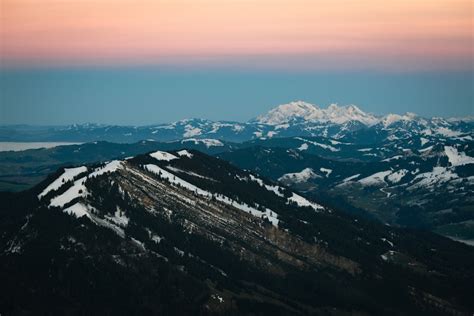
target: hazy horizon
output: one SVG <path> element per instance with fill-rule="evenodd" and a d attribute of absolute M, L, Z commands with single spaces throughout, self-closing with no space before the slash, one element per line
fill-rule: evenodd
<path fill-rule="evenodd" d="M 357 105 L 365 111 L 376 114 L 413 112 L 423 116 L 456 117 L 474 115 L 474 64 L 471 2 L 467 0 L 435 1 L 398 1 L 389 5 L 376 0 L 350 1 L 266 0 L 256 1 L 178 0 L 174 1 L 122 0 L 91 0 L 60 1 L 4 0 L 1 5 L 0 36 L 0 124 L 63 125 L 90 122 L 102 124 L 131 125 L 157 124 L 193 117 L 217 120 L 246 121 L 280 104 L 300 99 L 323 107 L 332 103 Z"/>
<path fill-rule="evenodd" d="M 320 72 L 314 73 L 265 71 L 188 70 L 162 70 L 157 67 L 128 67 L 124 68 L 79 68 L 0 70 L 1 107 L 0 124 L 5 125 L 26 124 L 31 125 L 63 125 L 89 123 L 121 125 L 143 125 L 163 123 L 189 118 L 196 118 L 245 122 L 281 104 L 301 100 L 323 107 L 333 103 L 341 105 L 355 104 L 365 112 L 381 115 L 392 113 L 400 114 L 412 112 L 425 117 L 458 117 L 474 115 L 473 102 L 472 75 L 468 72 L 383 73 L 379 72 Z"/>

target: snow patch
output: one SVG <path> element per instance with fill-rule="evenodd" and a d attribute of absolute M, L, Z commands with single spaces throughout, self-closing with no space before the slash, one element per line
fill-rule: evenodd
<path fill-rule="evenodd" d="M 114 172 L 119 169 L 124 167 L 122 161 L 115 160 L 108 163 L 103 167 L 96 168 L 94 172 L 90 173 L 88 176 L 77 179 L 71 187 L 61 194 L 51 199 L 49 206 L 56 207 L 61 207 L 75 199 L 81 197 L 85 196 L 87 194 L 87 190 L 84 184 L 87 178 L 91 178 L 110 172 Z"/>
<path fill-rule="evenodd" d="M 389 240 L 385 238 L 381 238 L 381 240 L 387 243 L 393 248 L 394 246 L 393 242 L 392 242 Z"/>
<path fill-rule="evenodd" d="M 372 175 L 357 181 L 363 185 L 371 186 L 376 185 L 385 184 L 385 180 L 384 182 L 385 177 L 392 173 L 392 171 L 388 170 L 390 171 L 386 171 L 378 172 Z"/>
<path fill-rule="evenodd" d="M 71 215 L 75 215 L 78 218 L 85 216 L 89 218 L 91 218 L 87 207 L 83 204 L 79 202 L 63 210 L 63 212 L 67 213 Z"/>
<path fill-rule="evenodd" d="M 353 180 L 359 177 L 360 175 L 361 174 L 357 174 L 353 175 L 344 179 L 343 178 L 343 182 L 348 182 Z"/>
<path fill-rule="evenodd" d="M 303 138 L 297 137 L 295 139 L 303 141 L 322 148 L 325 149 L 329 150 L 333 152 L 337 152 L 341 150 L 330 145 L 319 143 L 314 141 L 310 141 Z"/>
<path fill-rule="evenodd" d="M 412 181 L 413 185 L 408 188 L 410 190 L 416 189 L 420 187 L 428 187 L 428 188 L 459 178 L 458 175 L 447 168 L 443 167 L 434 167 L 432 172 L 428 172 L 422 173 L 416 176 Z"/>
<path fill-rule="evenodd" d="M 287 181 L 293 183 L 299 183 L 306 182 L 311 179 L 321 177 L 315 173 L 312 168 L 306 168 L 301 171 L 296 173 L 289 173 L 285 174 L 278 179 L 280 181 Z"/>
<path fill-rule="evenodd" d="M 85 182 L 86 178 L 86 176 L 75 181 L 72 187 L 71 187 L 63 193 L 58 196 L 57 196 L 52 199 L 51 200 L 49 205 L 55 207 L 61 207 L 70 202 L 76 198 L 83 196 L 86 194 L 86 188 L 83 183 Z"/>
<path fill-rule="evenodd" d="M 118 160 L 114 160 L 110 162 L 109 162 L 103 167 L 96 168 L 95 171 L 88 175 L 89 178 L 95 177 L 106 173 L 112 173 L 118 170 L 119 169 L 123 168 L 123 162 Z"/>
<path fill-rule="evenodd" d="M 330 177 L 328 176 L 332 173 L 332 169 L 324 168 L 320 168 L 320 171 L 326 174 L 324 175 L 327 177 Z"/>
<path fill-rule="evenodd" d="M 464 152 L 459 152 L 456 147 L 448 146 L 444 146 L 444 149 L 449 161 L 450 162 L 452 166 L 459 166 L 469 164 L 473 164 L 474 162 L 474 158 L 466 155 Z"/>
<path fill-rule="evenodd" d="M 115 211 L 114 216 L 110 216 L 106 215 L 105 216 L 108 220 L 121 227 L 125 227 L 127 226 L 129 222 L 129 218 L 125 215 L 125 212 L 120 209 L 121 208 L 117 206 Z"/>
<path fill-rule="evenodd" d="M 158 160 L 163 161 L 170 161 L 175 159 L 179 159 L 177 157 L 170 153 L 162 151 L 157 151 L 155 152 L 150 154 L 150 156 Z"/>
<path fill-rule="evenodd" d="M 407 121 L 412 121 L 416 118 L 416 114 L 412 113 L 406 113 L 405 115 L 391 114 L 389 114 L 382 119 L 382 123 L 384 127 L 387 127 L 395 123 L 400 121 L 404 121 L 409 122 Z"/>
<path fill-rule="evenodd" d="M 268 132 L 267 133 L 267 137 L 270 138 L 271 138 L 277 134 L 279 133 L 274 131 L 270 131 Z"/>
<path fill-rule="evenodd" d="M 235 132 L 242 132 L 245 128 L 244 126 L 236 124 L 237 125 L 233 125 L 232 130 Z"/>
<path fill-rule="evenodd" d="M 186 150 L 180 150 L 182 151 L 178 151 L 177 154 L 181 157 L 186 157 L 191 158 L 194 156 L 191 153 Z"/>
<path fill-rule="evenodd" d="M 448 128 L 444 127 L 438 127 L 438 128 L 434 130 L 434 132 L 440 135 L 447 137 L 457 137 L 462 135 L 462 133 L 460 132 L 454 131 Z"/>
<path fill-rule="evenodd" d="M 432 150 L 434 146 L 430 146 L 423 149 L 420 149 L 419 152 L 422 153 L 428 152 Z"/>
<path fill-rule="evenodd" d="M 225 145 L 220 141 L 216 139 L 199 139 L 189 138 L 191 139 L 182 140 L 181 144 L 182 143 L 188 142 L 192 142 L 196 145 L 200 144 L 204 144 L 207 148 L 214 147 L 221 147 Z"/>
<path fill-rule="evenodd" d="M 392 183 L 396 183 L 400 182 L 400 181 L 409 171 L 405 169 L 401 169 L 401 170 L 394 172 L 389 175 L 388 175 L 387 179 Z"/>
<path fill-rule="evenodd" d="M 260 179 L 251 174 L 250 175 L 251 180 L 256 182 L 261 186 L 265 187 L 267 190 L 272 192 L 278 196 L 282 197 L 285 196 L 281 193 L 280 192 L 281 187 L 273 185 L 269 185 L 264 183 L 263 180 Z"/>
<path fill-rule="evenodd" d="M 183 133 L 183 137 L 186 138 L 197 136 L 202 134 L 202 130 L 200 128 L 194 127 L 191 125 L 189 124 L 185 126 L 185 132 Z"/>
<path fill-rule="evenodd" d="M 173 172 L 184 173 L 197 178 L 206 179 L 214 182 L 218 182 L 215 179 L 208 177 L 202 175 L 191 171 L 183 170 L 182 169 L 170 166 L 166 166 L 167 169 Z"/>
<path fill-rule="evenodd" d="M 308 145 L 307 143 L 303 143 L 298 149 L 297 147 L 297 150 L 302 151 L 303 151 L 307 150 L 309 146 Z"/>
<path fill-rule="evenodd" d="M 82 173 L 87 171 L 87 167 L 83 166 L 75 168 L 65 168 L 63 174 L 44 189 L 38 196 L 38 198 L 41 198 L 50 192 L 58 189 L 65 183 L 72 180 L 78 175 Z"/>
<path fill-rule="evenodd" d="M 291 126 L 288 124 L 282 124 L 275 126 L 276 131 L 277 130 L 282 129 L 287 129 Z"/>
<path fill-rule="evenodd" d="M 290 198 L 288 198 L 288 202 L 295 202 L 298 206 L 305 207 L 310 207 L 314 209 L 315 211 L 324 210 L 324 207 L 316 203 L 312 202 L 301 196 L 295 193 L 294 192 Z"/>
<path fill-rule="evenodd" d="M 398 155 L 388 158 L 385 159 L 381 161 L 383 162 L 389 162 L 393 160 L 397 160 L 403 158 L 403 156 L 401 155 Z"/>

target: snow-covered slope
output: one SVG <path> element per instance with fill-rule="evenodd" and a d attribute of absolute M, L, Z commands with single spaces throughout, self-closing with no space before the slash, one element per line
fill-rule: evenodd
<path fill-rule="evenodd" d="M 67 213 L 88 217 L 100 224 L 104 224 L 103 219 L 98 219 L 94 213 L 94 208 L 85 201 L 92 194 L 86 185 L 98 176 L 119 172 L 128 178 L 137 177 L 149 184 L 157 179 L 151 180 L 149 172 L 159 179 L 179 188 L 194 196 L 199 196 L 206 200 L 215 200 L 232 208 L 251 215 L 259 219 L 265 219 L 278 228 L 279 218 L 278 212 L 257 199 L 253 200 L 245 197 L 228 196 L 222 192 L 219 184 L 225 181 L 234 186 L 249 186 L 264 191 L 272 205 L 278 205 L 277 201 L 286 208 L 291 207 L 309 207 L 317 211 L 323 211 L 324 207 L 301 196 L 291 192 L 286 188 L 259 178 L 252 174 L 228 166 L 229 170 L 226 174 L 220 174 L 218 169 L 223 162 L 214 166 L 215 161 L 210 160 L 210 164 L 204 173 L 200 164 L 206 156 L 201 153 L 184 150 L 174 152 L 156 151 L 149 154 L 123 160 L 115 160 L 90 170 L 85 166 L 67 169 L 38 195 L 39 199 L 50 207 L 60 207 Z M 106 223 L 114 226 L 114 221 Z"/>

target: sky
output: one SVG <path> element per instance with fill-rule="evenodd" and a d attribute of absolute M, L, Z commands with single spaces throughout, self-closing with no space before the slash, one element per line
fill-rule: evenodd
<path fill-rule="evenodd" d="M 303 100 L 323 106 L 333 103 L 359 105 L 363 110 L 377 114 L 415 112 L 427 116 L 456 116 L 473 115 L 474 65 L 474 31 L 473 4 L 471 0 L 406 0 L 390 1 L 368 0 L 42 0 L 0 0 L 0 124 L 64 124 L 88 122 L 119 124 L 149 124 L 196 116 L 213 119 L 247 120 L 280 104 L 295 100 Z"/>

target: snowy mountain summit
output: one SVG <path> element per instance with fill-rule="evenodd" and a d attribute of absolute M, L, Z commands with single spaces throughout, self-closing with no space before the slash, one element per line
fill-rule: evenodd
<path fill-rule="evenodd" d="M 172 141 L 206 139 L 208 144 L 214 146 L 220 146 L 220 141 L 240 142 L 263 138 L 306 136 L 314 137 L 319 136 L 340 139 L 352 133 L 365 131 L 366 135 L 372 134 L 373 137 L 407 138 L 416 134 L 425 136 L 434 135 L 445 137 L 463 137 L 467 140 L 472 138 L 474 122 L 471 118 L 446 119 L 442 118 L 425 118 L 412 113 L 399 114 L 375 115 L 364 111 L 355 105 L 341 106 L 337 104 L 331 104 L 325 108 L 303 101 L 295 101 L 286 104 L 282 104 L 259 116 L 246 122 L 228 121 L 215 121 L 197 118 L 182 120 L 172 123 L 165 123 L 156 125 L 140 126 L 79 125 L 60 127 L 45 127 L 41 130 L 37 127 L 11 128 L 0 129 L 0 141 L 34 142 L 62 141 L 75 142 L 106 141 L 124 143 L 131 143 L 146 140 L 171 142 Z"/>
<path fill-rule="evenodd" d="M 284 124 L 298 120 L 318 122 L 328 122 L 338 124 L 342 124 L 351 121 L 357 121 L 366 125 L 372 125 L 378 123 L 380 120 L 373 115 L 366 113 L 354 105 L 343 106 L 339 106 L 336 104 L 331 104 L 325 110 L 315 105 L 302 101 L 296 101 L 286 104 L 280 105 L 267 113 L 256 118 L 256 121 L 263 124 L 274 125 Z"/>

